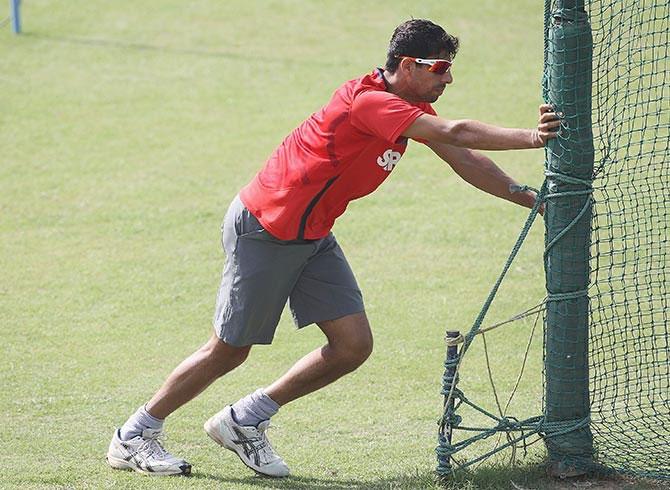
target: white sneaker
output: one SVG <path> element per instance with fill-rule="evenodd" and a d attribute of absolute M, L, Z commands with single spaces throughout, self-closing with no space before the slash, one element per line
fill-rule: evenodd
<path fill-rule="evenodd" d="M 191 465 L 184 460 L 176 458 L 165 450 L 159 439 L 162 432 L 159 430 L 145 429 L 141 435 L 126 441 L 120 439 L 120 429 L 116 430 L 110 444 L 106 459 L 112 468 L 133 470 L 143 474 L 155 476 L 170 475 L 190 475 Z"/>
<path fill-rule="evenodd" d="M 218 444 L 236 453 L 246 466 L 263 475 L 274 477 L 284 477 L 289 475 L 289 468 L 280 456 L 276 454 L 269 442 L 265 433 L 269 425 L 269 420 L 260 423 L 257 427 L 240 425 L 233 419 L 231 406 L 228 406 L 208 420 L 204 425 L 205 432 Z"/>

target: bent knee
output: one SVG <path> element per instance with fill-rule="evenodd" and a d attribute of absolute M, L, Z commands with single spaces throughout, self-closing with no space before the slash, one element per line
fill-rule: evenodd
<path fill-rule="evenodd" d="M 242 364 L 247 358 L 249 354 L 251 346 L 243 347 L 230 352 L 228 355 L 229 362 L 236 367 Z"/>
<path fill-rule="evenodd" d="M 340 358 L 344 364 L 348 366 L 352 371 L 364 363 L 370 356 L 373 350 L 373 340 L 371 334 L 339 346 L 337 350 Z"/>
<path fill-rule="evenodd" d="M 208 343 L 203 346 L 206 355 L 212 363 L 220 366 L 223 371 L 226 372 L 239 366 L 246 360 L 250 352 L 251 346 L 236 347 L 226 343 L 217 337 L 213 336 Z"/>
<path fill-rule="evenodd" d="M 372 335 L 369 335 L 365 340 L 359 343 L 357 350 L 357 355 L 359 359 L 363 362 L 369 358 L 373 351 L 373 344 L 374 344 Z"/>

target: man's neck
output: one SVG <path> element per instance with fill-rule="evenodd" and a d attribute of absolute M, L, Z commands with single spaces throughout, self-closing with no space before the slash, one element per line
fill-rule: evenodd
<path fill-rule="evenodd" d="M 413 102 L 413 98 L 411 92 L 409 92 L 406 82 L 397 73 L 392 73 L 385 69 L 383 71 L 383 76 L 386 82 L 387 91 L 404 99 L 410 102 Z"/>

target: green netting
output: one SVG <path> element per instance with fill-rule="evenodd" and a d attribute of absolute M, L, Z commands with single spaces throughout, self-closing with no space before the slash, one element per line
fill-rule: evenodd
<path fill-rule="evenodd" d="M 466 467 L 502 449 L 542 436 L 547 446 L 549 460 L 563 470 L 611 469 L 640 476 L 670 479 L 670 340 L 667 253 L 670 248 L 668 237 L 668 196 L 670 184 L 670 78 L 667 67 L 668 60 L 670 4 L 667 0 L 545 0 L 545 64 L 542 95 L 564 115 L 560 136 L 548 145 L 545 170 L 546 178 L 536 204 L 501 274 L 470 331 L 465 336 L 459 353 L 451 346 L 443 380 L 445 410 L 440 422 L 437 472 L 446 476 L 456 467 Z M 547 296 L 539 306 L 528 311 L 545 313 L 545 410 L 543 415 L 520 420 L 508 415 L 496 415 L 472 402 L 457 386 L 460 363 L 482 325 L 485 316 L 542 203 L 546 203 L 546 238 L 545 261 Z M 507 441 L 464 461 L 453 457 L 458 451 L 497 434 L 505 434 Z M 471 427 L 457 413 L 462 406 L 493 420 L 493 427 Z M 451 436 L 460 430 L 469 435 L 464 438 Z"/>
<path fill-rule="evenodd" d="M 588 1 L 586 7 L 593 34 L 593 80 L 592 111 L 595 155 L 594 184 L 594 215 L 591 225 L 589 366 L 590 370 L 591 424 L 597 461 L 621 471 L 647 476 L 670 478 L 670 327 L 668 323 L 669 242 L 670 138 L 670 74 L 668 70 L 670 2 L 666 0 Z"/>

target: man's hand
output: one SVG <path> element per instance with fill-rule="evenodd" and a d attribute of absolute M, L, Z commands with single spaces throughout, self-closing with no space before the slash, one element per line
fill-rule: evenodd
<path fill-rule="evenodd" d="M 549 104 L 543 104 L 539 106 L 539 116 L 537 129 L 532 131 L 532 143 L 534 147 L 539 148 L 545 146 L 548 140 L 558 136 L 558 131 L 554 129 L 559 127 L 561 123 L 559 116 L 553 111 L 553 106 Z"/>

